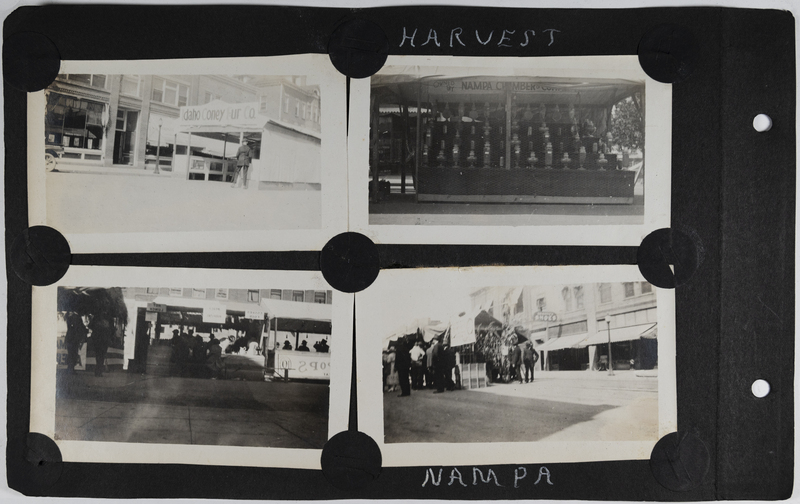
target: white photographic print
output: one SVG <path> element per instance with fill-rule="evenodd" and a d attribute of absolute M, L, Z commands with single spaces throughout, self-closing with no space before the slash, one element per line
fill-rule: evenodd
<path fill-rule="evenodd" d="M 331 435 L 347 428 L 348 403 L 349 387 L 352 323 L 352 295 L 333 291 L 317 272 L 262 272 L 73 267 L 58 285 L 34 289 L 31 430 L 55 439 L 66 461 L 172 463 L 318 468 L 320 452 Z"/>
<path fill-rule="evenodd" d="M 352 82 L 350 149 L 351 227 L 382 243 L 440 243 L 605 245 L 637 245 L 650 231 L 669 226 L 671 123 L 671 87 L 648 78 L 634 57 L 484 58 L 390 56 L 385 66 L 371 78 Z"/>
<path fill-rule="evenodd" d="M 30 215 L 33 222 L 54 227 L 66 236 L 75 252 L 289 250 L 321 247 L 336 231 L 346 229 L 346 183 L 345 80 L 322 54 L 277 57 L 205 60 L 62 62 L 60 73 L 50 87 L 29 97 L 29 137 Z"/>
<path fill-rule="evenodd" d="M 643 279 L 635 266 L 574 266 L 570 267 L 502 267 L 401 270 L 383 271 L 374 284 L 357 297 L 359 426 L 379 443 L 386 466 L 568 462 L 646 459 L 657 441 L 676 427 L 674 292 L 657 288 Z"/>

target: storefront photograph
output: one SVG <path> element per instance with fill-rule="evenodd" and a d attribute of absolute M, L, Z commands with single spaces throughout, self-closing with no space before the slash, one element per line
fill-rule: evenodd
<path fill-rule="evenodd" d="M 59 287 L 57 293 L 57 359 L 55 435 L 62 440 L 100 441 L 321 449 L 328 436 L 329 389 L 332 347 L 332 292 L 294 289 L 160 288 L 123 287 L 119 288 Z"/>
<path fill-rule="evenodd" d="M 32 182 L 41 196 L 32 205 L 41 211 L 40 223 L 57 229 L 80 249 L 85 241 L 92 252 L 119 252 L 121 247 L 138 251 L 186 251 L 187 243 L 174 233 L 217 233 L 217 237 L 195 236 L 191 250 L 256 250 L 292 247 L 285 241 L 306 230 L 320 230 L 331 224 L 341 228 L 347 210 L 335 202 L 346 187 L 346 129 L 337 125 L 346 121 L 345 81 L 325 58 L 309 54 L 257 59 L 185 60 L 166 62 L 63 62 L 61 72 L 47 88 L 29 96 L 31 120 L 42 119 L 29 149 L 41 152 L 43 163 L 32 169 Z M 160 239 L 144 241 L 136 233 L 161 233 Z M 307 247 L 310 234 L 295 237 Z M 118 247 L 99 237 L 113 235 Z"/>
<path fill-rule="evenodd" d="M 393 306 L 392 314 L 384 312 L 380 350 L 372 343 L 372 370 L 381 356 L 380 372 L 370 374 L 375 381 L 366 392 L 382 398 L 383 436 L 384 443 L 467 443 L 569 441 L 657 441 L 659 429 L 659 333 L 660 321 L 656 289 L 646 281 L 582 282 L 577 274 L 567 283 L 552 283 L 464 285 L 455 272 L 448 283 L 444 273 L 425 281 L 419 278 L 398 284 L 407 286 L 375 291 L 378 301 L 364 302 L 361 313 L 373 306 Z"/>
<path fill-rule="evenodd" d="M 369 192 L 369 224 L 547 225 L 568 224 L 640 224 L 644 222 L 646 194 L 645 171 L 646 86 L 644 79 L 601 77 L 576 61 L 575 67 L 556 75 L 510 66 L 504 76 L 499 68 L 386 66 L 370 79 L 369 184 L 362 189 Z"/>

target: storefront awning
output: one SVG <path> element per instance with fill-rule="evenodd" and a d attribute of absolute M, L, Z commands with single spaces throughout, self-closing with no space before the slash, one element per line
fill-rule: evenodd
<path fill-rule="evenodd" d="M 266 311 L 271 320 L 271 328 L 281 331 L 321 334 L 331 334 L 332 304 L 311 303 L 270 299 L 262 299 L 260 303 L 262 309 Z"/>
<path fill-rule="evenodd" d="M 643 336 L 646 334 L 655 334 L 651 332 L 656 328 L 656 324 L 644 324 L 640 325 L 617 328 L 611 328 L 610 333 L 611 343 L 636 340 L 642 337 L 648 337 L 652 338 L 654 336 Z M 583 347 L 607 343 L 609 338 L 608 329 L 602 329 L 590 337 L 579 346 Z"/>
<path fill-rule="evenodd" d="M 569 348 L 579 348 L 583 346 L 582 344 L 589 335 L 585 333 L 563 336 L 549 340 L 537 347 L 537 350 L 542 351 L 551 351 Z"/>

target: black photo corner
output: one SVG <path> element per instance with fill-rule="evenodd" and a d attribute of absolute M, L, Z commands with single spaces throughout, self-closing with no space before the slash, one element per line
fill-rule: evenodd
<path fill-rule="evenodd" d="M 665 7 L 638 9 L 542 9 L 436 6 L 409 6 L 360 9 L 242 5 L 238 6 L 62 5 L 20 7 L 5 18 L 3 34 L 6 246 L 8 288 L 7 365 L 7 475 L 9 488 L 27 496 L 118 498 L 188 498 L 280 500 L 380 499 L 688 501 L 788 499 L 794 492 L 794 286 L 796 93 L 794 17 L 786 11 L 713 7 Z M 659 440 L 649 459 L 583 463 L 522 464 L 528 477 L 516 485 L 519 463 L 475 467 L 495 472 L 503 485 L 473 483 L 473 466 L 456 466 L 469 484 L 446 484 L 453 467 L 445 467 L 441 485 L 422 484 L 439 466 L 384 467 L 376 441 L 360 431 L 352 410 L 349 429 L 330 438 L 322 451 L 321 470 L 166 464 L 106 464 L 65 462 L 53 439 L 29 431 L 31 382 L 31 288 L 56 282 L 73 265 L 131 266 L 320 271 L 335 290 L 362 296 L 383 271 L 424 267 L 603 265 L 635 265 L 654 287 L 675 290 L 677 430 Z M 346 229 L 330 230 L 330 240 L 321 250 L 170 253 L 74 254 L 58 229 L 28 224 L 26 94 L 46 87 L 59 74 L 59 61 L 239 57 L 302 54 L 329 54 L 333 66 L 352 80 L 370 77 L 394 55 L 512 57 L 636 55 L 644 71 L 656 81 L 672 84 L 670 226 L 643 237 L 639 246 L 385 244 Z M 752 119 L 761 112 L 770 116 L 773 128 L 762 133 L 753 130 Z M 750 385 L 759 378 L 768 381 L 772 391 L 764 398 L 753 397 Z M 509 33 L 509 44 L 480 42 L 491 31 Z M 351 397 L 330 398 L 334 401 L 354 402 L 356 373 L 352 372 Z M 544 465 L 552 483 L 533 485 Z M 474 35 L 453 43 L 452 30 Z M 535 31 L 531 44 L 522 45 L 525 30 Z M 364 357 L 354 350 L 353 366 Z"/>

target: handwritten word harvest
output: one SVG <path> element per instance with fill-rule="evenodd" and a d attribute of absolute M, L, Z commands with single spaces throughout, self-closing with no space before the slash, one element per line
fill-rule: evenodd
<path fill-rule="evenodd" d="M 522 33 L 517 34 L 517 30 L 504 30 L 493 30 L 482 33 L 478 30 L 474 30 L 474 37 L 476 42 L 484 46 L 495 45 L 499 47 L 525 47 L 532 43 L 537 35 L 534 29 L 518 30 Z M 466 33 L 462 27 L 457 27 L 450 30 L 449 37 L 449 47 L 453 48 L 457 44 L 467 48 L 465 41 L 472 42 L 472 33 Z M 407 43 L 414 48 L 422 39 L 424 30 L 417 39 L 419 28 L 414 28 L 412 32 L 408 27 L 403 27 L 403 32 L 399 47 L 403 47 Z M 430 44 L 434 44 L 438 47 L 447 42 L 448 38 L 445 31 L 443 37 L 440 42 L 439 32 L 431 27 L 428 31 L 425 41 L 418 45 L 421 47 Z M 549 42 L 546 46 L 551 46 L 555 41 L 555 33 L 561 33 L 559 29 L 549 28 L 541 31 L 542 37 Z"/>
<path fill-rule="evenodd" d="M 487 484 L 494 484 L 495 486 L 502 487 L 507 486 L 501 483 L 493 469 L 488 469 L 485 474 L 479 467 L 472 467 L 472 485 L 474 486 L 480 483 Z M 469 486 L 465 481 L 469 481 L 469 474 L 463 475 L 458 468 L 454 467 L 450 470 L 449 480 L 445 485 L 452 486 L 455 484 L 465 487 Z M 438 474 L 434 472 L 434 469 L 428 468 L 425 474 L 425 479 L 421 486 L 424 487 L 430 483 L 433 487 L 442 485 L 443 472 L 443 468 L 438 468 Z M 513 488 L 519 488 L 521 481 L 528 477 L 528 468 L 521 466 L 514 470 Z M 545 466 L 541 466 L 538 471 L 538 476 L 533 485 L 537 485 L 543 481 L 552 486 L 550 471 Z"/>

